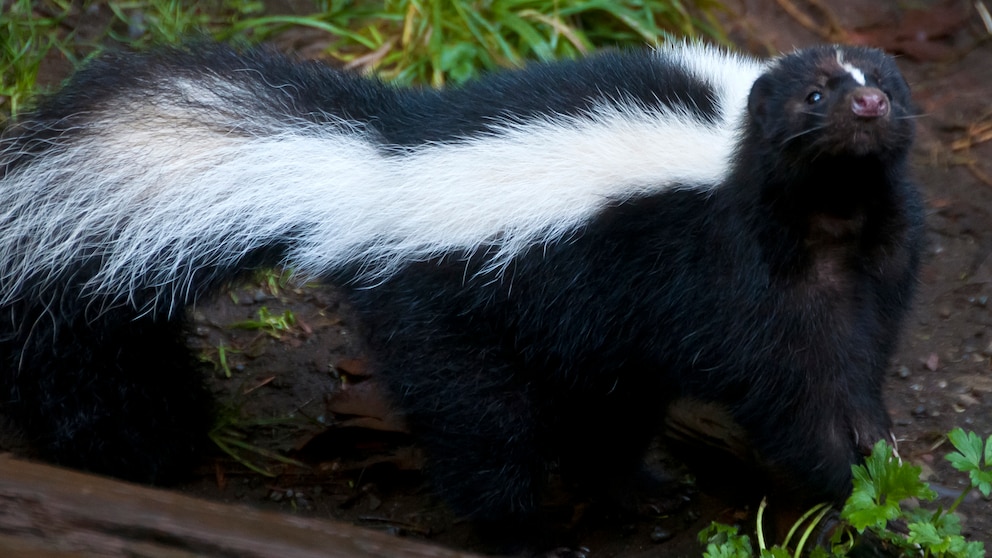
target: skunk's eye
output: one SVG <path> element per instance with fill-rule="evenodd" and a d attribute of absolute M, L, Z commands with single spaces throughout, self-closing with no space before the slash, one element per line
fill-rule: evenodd
<path fill-rule="evenodd" d="M 807 95 L 806 100 L 805 98 L 806 103 L 811 105 L 819 103 L 823 97 L 822 93 L 819 91 L 813 91 Z"/>

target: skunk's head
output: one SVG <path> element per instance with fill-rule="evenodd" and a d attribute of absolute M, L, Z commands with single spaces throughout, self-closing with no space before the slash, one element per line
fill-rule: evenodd
<path fill-rule="evenodd" d="M 766 72 L 754 83 L 749 98 L 748 106 L 752 129 L 769 149 L 777 150 L 796 162 L 810 162 L 825 157 L 877 157 L 884 159 L 904 155 L 912 142 L 914 113 L 907 84 L 891 58 L 878 50 L 860 47 L 825 46 L 802 50 L 773 61 Z"/>

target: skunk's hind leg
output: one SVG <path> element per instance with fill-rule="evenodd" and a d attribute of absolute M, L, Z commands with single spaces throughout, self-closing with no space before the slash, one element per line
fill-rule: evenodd
<path fill-rule="evenodd" d="M 425 471 L 436 492 L 448 503 L 455 513 L 480 523 L 506 523 L 519 525 L 531 519 L 536 510 L 545 470 L 537 438 L 539 424 L 528 385 L 515 376 L 512 365 L 501 360 L 497 351 L 489 351 L 456 335 L 438 334 L 428 338 L 388 335 L 381 346 L 374 349 L 375 365 L 392 401 L 403 413 L 415 438 L 425 451 Z"/>
<path fill-rule="evenodd" d="M 467 355 L 471 350 L 466 347 L 457 358 L 452 351 L 431 351 L 432 359 L 420 350 L 403 362 L 392 361 L 379 372 L 389 386 L 390 395 L 403 412 L 412 433 L 425 453 L 424 471 L 433 489 L 457 515 L 471 520 L 476 542 L 488 552 L 503 554 L 514 553 L 530 547 L 543 548 L 545 542 L 540 539 L 544 525 L 538 509 L 547 474 L 546 458 L 538 440 L 540 420 L 533 405 L 530 389 L 515 379 L 509 366 L 496 362 L 481 351 L 474 358 Z"/>
<path fill-rule="evenodd" d="M 666 391 L 661 385 L 657 370 L 645 368 L 626 372 L 622 375 L 586 373 L 581 377 L 591 378 L 586 390 L 561 391 L 556 397 L 555 422 L 552 437 L 558 449 L 560 472 L 564 481 L 601 505 L 596 507 L 608 513 L 619 512 L 624 516 L 639 512 L 642 508 L 669 507 L 669 500 L 676 497 L 677 483 L 664 471 L 650 470 L 645 463 L 645 454 L 657 433 L 667 404 Z"/>
<path fill-rule="evenodd" d="M 211 419 L 209 400 L 194 361 L 183 341 L 183 318 L 166 320 L 144 316 L 136 318 L 127 309 L 111 310 L 89 319 L 43 308 L 20 305 L 3 309 L 0 339 L 0 381 L 4 383 L 2 412 L 19 425 L 44 457 L 61 464 L 141 482 L 167 483 L 189 472 L 204 444 Z"/>
<path fill-rule="evenodd" d="M 543 479 L 543 463 L 537 447 L 534 416 L 528 391 L 524 387 L 509 386 L 498 380 L 500 372 L 489 366 L 456 366 L 450 360 L 441 367 L 454 367 L 425 381 L 425 377 L 437 371 L 405 371 L 401 389 L 406 390 L 403 406 L 415 436 L 424 445 L 428 458 L 427 471 L 440 494 L 451 504 L 455 511 L 478 521 L 527 521 L 535 511 Z"/>

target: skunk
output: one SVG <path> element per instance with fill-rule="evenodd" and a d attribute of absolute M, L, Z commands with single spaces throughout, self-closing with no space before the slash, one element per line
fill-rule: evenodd
<path fill-rule="evenodd" d="M 885 371 L 913 292 L 923 234 L 921 200 L 907 170 L 914 115 L 907 85 L 890 57 L 869 48 L 823 45 L 763 62 L 690 42 L 639 52 L 606 52 L 575 61 L 534 65 L 443 90 L 404 88 L 257 49 L 242 52 L 212 44 L 99 57 L 4 133 L 0 149 L 0 379 L 3 409 L 53 461 L 131 479 L 166 483 L 196 462 L 211 408 L 183 340 L 186 307 L 250 270 L 283 264 L 302 277 L 341 285 L 362 317 L 375 368 L 426 453 L 432 484 L 456 512 L 480 521 L 527 521 L 537 510 L 549 465 L 579 485 L 623 485 L 636 471 L 671 402 L 689 400 L 720 407 L 740 428 L 764 486 L 781 496 L 839 502 L 849 491 L 851 468 L 891 427 L 881 396 Z"/>

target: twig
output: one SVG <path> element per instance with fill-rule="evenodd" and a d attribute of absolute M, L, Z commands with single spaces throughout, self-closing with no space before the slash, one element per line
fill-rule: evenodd
<path fill-rule="evenodd" d="M 992 17 L 983 2 L 979 0 L 974 3 L 975 7 L 979 14 L 979 16 L 983 23 L 985 27 L 988 34 L 992 36 Z"/>
<path fill-rule="evenodd" d="M 781 8 L 801 25 L 826 40 L 844 42 L 847 34 L 829 9 L 818 0 L 808 0 L 809 5 L 817 10 L 827 21 L 826 25 L 817 24 L 813 19 L 801 10 L 790 0 L 776 0 Z"/>

